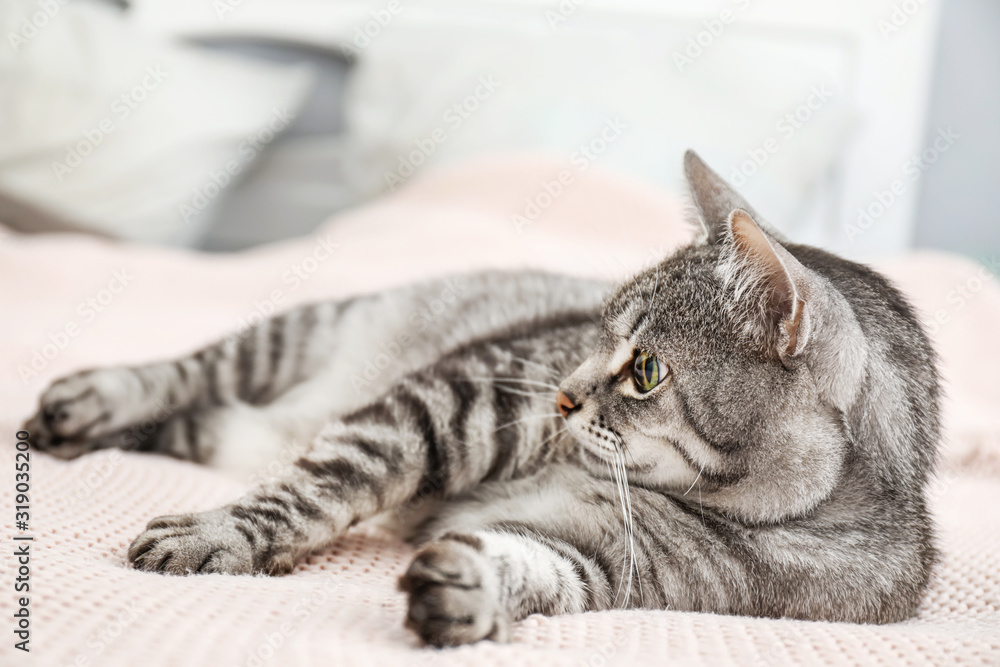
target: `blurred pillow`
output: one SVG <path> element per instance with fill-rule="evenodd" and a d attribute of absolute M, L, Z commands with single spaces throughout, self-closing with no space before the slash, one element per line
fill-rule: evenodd
<path fill-rule="evenodd" d="M 78 229 L 147 242 L 180 243 L 195 236 L 228 187 L 244 176 L 258 155 L 292 122 L 313 81 L 309 68 L 243 61 L 150 36 L 132 25 L 126 15 L 103 3 L 7 0 L 0 16 L 0 34 L 7 35 L 8 47 L 0 50 L 0 190 L 0 219 L 21 230 Z"/>

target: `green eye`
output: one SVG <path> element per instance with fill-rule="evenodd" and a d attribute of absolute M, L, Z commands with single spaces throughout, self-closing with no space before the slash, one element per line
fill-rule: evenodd
<path fill-rule="evenodd" d="M 654 356 L 645 352 L 638 352 L 635 357 L 633 367 L 633 378 L 639 391 L 644 393 L 650 391 L 658 385 L 665 377 L 669 367 L 662 363 Z"/>

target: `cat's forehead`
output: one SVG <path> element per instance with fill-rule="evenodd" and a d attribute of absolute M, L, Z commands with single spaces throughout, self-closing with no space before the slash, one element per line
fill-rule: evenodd
<path fill-rule="evenodd" d="M 651 329 L 661 329 L 666 324 L 684 319 L 703 319 L 708 312 L 715 309 L 719 287 L 718 279 L 715 273 L 718 255 L 703 247 L 691 247 L 683 249 L 656 266 L 642 272 L 622 285 L 609 301 L 605 310 L 604 319 L 606 334 L 619 340 L 635 340 Z"/>

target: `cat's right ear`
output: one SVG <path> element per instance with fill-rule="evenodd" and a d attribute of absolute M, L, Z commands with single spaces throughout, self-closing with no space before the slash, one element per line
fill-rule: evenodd
<path fill-rule="evenodd" d="M 717 244 L 726 238 L 729 217 L 733 211 L 738 209 L 746 211 L 755 218 L 760 219 L 750 206 L 734 188 L 706 165 L 704 161 L 694 151 L 689 149 L 684 154 L 684 170 L 686 179 L 699 220 L 704 231 L 703 241 L 709 244 Z"/>
<path fill-rule="evenodd" d="M 746 334 L 762 348 L 784 360 L 800 354 L 809 342 L 816 305 L 811 300 L 824 289 L 815 276 L 775 239 L 763 230 L 746 210 L 736 209 L 729 217 L 729 232 L 719 269 L 723 281 L 730 289 L 729 305 L 743 322 Z"/>

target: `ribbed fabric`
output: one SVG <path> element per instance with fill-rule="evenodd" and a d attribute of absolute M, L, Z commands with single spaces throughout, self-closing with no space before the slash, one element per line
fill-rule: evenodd
<path fill-rule="evenodd" d="M 0 519 L 0 665 L 133 667 L 326 666 L 334 665 L 436 667 L 455 665 L 495 666 L 712 665 L 1000 664 L 1000 346 L 1000 291 L 993 280 L 974 282 L 977 265 L 948 255 L 915 255 L 880 264 L 929 320 L 942 311 L 946 317 L 934 333 L 946 381 L 945 440 L 940 477 L 930 492 L 944 558 L 916 619 L 888 626 L 862 626 L 670 612 L 607 612 L 555 618 L 531 617 L 516 625 L 511 644 L 480 644 L 447 651 L 422 650 L 402 626 L 405 599 L 394 587 L 411 554 L 409 547 L 371 526 L 363 525 L 283 578 L 206 576 L 179 578 L 134 572 L 125 566 L 125 547 L 155 515 L 210 509 L 237 496 L 246 485 L 205 468 L 153 456 L 104 451 L 68 463 L 37 454 L 32 457 L 32 652 L 27 656 L 13 649 L 13 433 L 50 379 L 86 366 L 147 361 L 188 351 L 232 329 L 280 291 L 280 310 L 299 302 L 364 291 L 425 276 L 478 267 L 531 266 L 611 278 L 665 253 L 688 234 L 671 200 L 592 170 L 521 234 L 510 223 L 510 216 L 560 165 L 514 159 L 464 167 L 420 181 L 381 203 L 349 213 L 329 225 L 319 236 L 340 247 L 298 284 L 282 276 L 313 253 L 318 241 L 307 239 L 240 255 L 219 258 L 66 237 L 0 237 Z M 125 268 L 133 279 L 91 320 L 78 311 L 81 301 L 100 295 L 114 273 Z M 38 373 L 21 379 L 21 369 L 70 322 L 79 330 Z M 948 296 L 961 284 L 977 288 L 960 306 Z"/>
<path fill-rule="evenodd" d="M 486 644 L 441 652 L 420 648 L 402 626 L 406 599 L 395 590 L 395 581 L 405 568 L 412 550 L 376 527 L 357 528 L 332 547 L 300 564 L 291 575 L 281 578 L 223 576 L 170 577 L 129 570 L 125 565 L 125 547 L 152 516 L 210 508 L 239 494 L 241 485 L 209 470 L 157 457 L 102 452 L 68 463 L 41 456 L 34 459 L 34 541 L 32 614 L 34 631 L 30 664 L 12 650 L 8 628 L 4 628 L 3 664 L 71 665 L 83 655 L 93 665 L 158 667 L 162 665 L 467 665 L 508 667 L 526 661 L 543 665 L 662 664 L 708 665 L 933 664 L 997 664 L 1000 659 L 1000 535 L 997 531 L 1000 481 L 965 475 L 947 477 L 948 487 L 936 502 L 944 559 L 916 620 L 883 627 L 744 618 L 679 612 L 605 612 L 553 618 L 534 616 L 517 625 L 510 645 Z M 15 568 L 7 557 L 1 577 L 5 588 Z M 10 594 L 4 592 L 2 618 L 10 625 Z M 0 470 L 13 469 L 9 452 L 5 450 Z M 6 483 L 3 507 L 13 505 Z M 10 433 L 13 425 L 5 421 L 2 432 Z"/>

